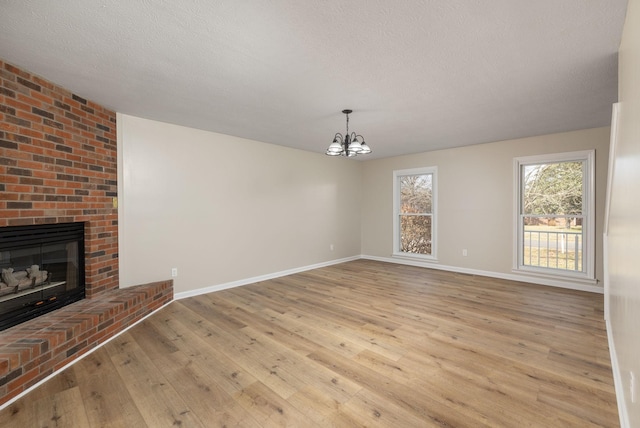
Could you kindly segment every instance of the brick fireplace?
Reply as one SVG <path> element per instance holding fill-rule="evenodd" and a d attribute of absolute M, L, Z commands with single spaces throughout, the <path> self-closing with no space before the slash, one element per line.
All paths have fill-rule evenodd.
<path fill-rule="evenodd" d="M 118 290 L 118 237 L 116 113 L 0 59 L 0 227 L 25 225 L 84 222 L 86 300 L 78 302 L 45 316 L 0 332 L 0 405 L 6 401 L 156 308 L 172 299 L 171 281 Z"/>
<path fill-rule="evenodd" d="M 116 116 L 113 112 L 4 62 L 0 62 L 0 176 L 0 227 L 26 224 L 86 222 L 85 236 L 86 256 L 86 293 L 89 297 L 118 286 L 118 220 L 113 201 L 117 196 L 117 161 Z"/>

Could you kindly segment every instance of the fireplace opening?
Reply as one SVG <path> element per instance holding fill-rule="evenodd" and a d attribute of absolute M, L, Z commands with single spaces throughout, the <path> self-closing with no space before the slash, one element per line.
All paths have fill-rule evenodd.
<path fill-rule="evenodd" d="M 85 293 L 84 244 L 84 222 L 55 224 L 0 227 L 0 330 L 6 329 L 84 298 Z"/>

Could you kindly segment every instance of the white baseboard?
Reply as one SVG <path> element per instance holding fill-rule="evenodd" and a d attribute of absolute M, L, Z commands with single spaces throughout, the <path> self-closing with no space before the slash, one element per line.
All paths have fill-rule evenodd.
<path fill-rule="evenodd" d="M 315 264 L 259 276 L 239 280 L 230 282 L 178 293 L 174 293 L 174 299 L 177 300 L 209 293 L 259 282 L 277 278 L 314 269 L 333 265 L 355 260 L 360 259 L 360 256 L 353 256 L 351 257 L 343 258 Z"/>
<path fill-rule="evenodd" d="M 606 319 L 606 326 L 613 376 L 618 409 L 621 428 L 631 428 L 626 403 L 626 397 L 624 385 L 622 381 L 622 375 L 618 363 L 618 359 L 611 331 L 610 319 Z"/>
<path fill-rule="evenodd" d="M 134 323 L 128 326 L 124 329 L 118 332 L 106 340 L 68 363 L 59 369 L 55 371 L 46 377 L 9 400 L 0 406 L 0 411 L 1 411 L 19 399 L 43 384 L 52 378 L 87 356 L 91 354 L 119 336 L 165 307 L 171 303 L 170 301 L 146 315 Z"/>
<path fill-rule="evenodd" d="M 490 277 L 508 280 L 524 282 L 597 293 L 602 294 L 604 290 L 600 287 L 584 284 L 578 284 L 570 282 L 524 275 L 507 274 L 489 271 L 478 270 L 438 264 L 427 263 L 405 259 L 364 255 L 358 255 L 329 261 L 273 273 L 205 287 L 178 293 L 174 293 L 174 299 L 177 300 L 237 287 L 289 275 L 314 269 L 333 265 L 360 259 L 365 259 L 400 264 L 436 269 L 460 273 Z"/>
<path fill-rule="evenodd" d="M 406 259 L 391 257 L 380 257 L 376 256 L 362 255 L 361 258 L 371 260 L 429 268 L 459 273 L 483 276 L 502 279 L 536 284 L 556 287 L 603 294 L 603 288 L 591 285 L 540 277 L 532 276 L 524 274 L 509 274 L 497 272 L 472 269 L 427 262 L 423 262 Z"/>

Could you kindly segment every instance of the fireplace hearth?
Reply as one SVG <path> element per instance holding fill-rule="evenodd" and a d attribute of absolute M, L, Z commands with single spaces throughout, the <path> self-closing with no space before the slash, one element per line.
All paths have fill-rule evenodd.
<path fill-rule="evenodd" d="M 0 330 L 6 329 L 84 298 L 85 294 L 84 243 L 84 222 L 0 227 Z"/>

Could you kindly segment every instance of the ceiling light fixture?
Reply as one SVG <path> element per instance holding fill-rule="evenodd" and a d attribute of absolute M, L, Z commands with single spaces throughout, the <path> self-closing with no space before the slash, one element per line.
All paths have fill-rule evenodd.
<path fill-rule="evenodd" d="M 353 112 L 349 108 L 342 111 L 346 116 L 346 133 L 343 135 L 339 133 L 335 134 L 333 141 L 327 150 L 325 155 L 334 156 L 341 156 L 353 157 L 359 154 L 367 154 L 371 153 L 371 148 L 366 144 L 362 135 L 357 135 L 355 132 L 349 133 L 349 114 Z"/>

